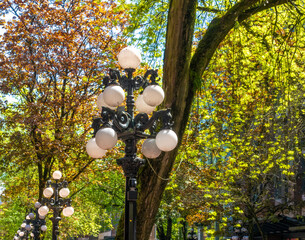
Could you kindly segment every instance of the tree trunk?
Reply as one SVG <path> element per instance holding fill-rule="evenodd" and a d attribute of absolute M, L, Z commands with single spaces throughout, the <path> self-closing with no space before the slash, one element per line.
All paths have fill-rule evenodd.
<path fill-rule="evenodd" d="M 188 84 L 189 80 L 189 70 L 191 55 L 191 49 L 196 13 L 197 1 L 193 0 L 172 0 L 170 3 L 167 33 L 167 38 L 164 65 L 164 74 L 165 102 L 165 107 L 171 107 L 174 121 L 174 130 L 177 134 L 180 142 L 187 123 L 190 109 L 194 93 L 192 87 Z M 153 226 L 163 193 L 168 182 L 168 178 L 172 169 L 177 151 L 177 147 L 174 151 L 163 154 L 160 158 L 150 161 L 153 169 L 146 165 L 139 177 L 140 187 L 138 205 L 138 216 L 137 239 L 142 240 L 148 239 Z"/>

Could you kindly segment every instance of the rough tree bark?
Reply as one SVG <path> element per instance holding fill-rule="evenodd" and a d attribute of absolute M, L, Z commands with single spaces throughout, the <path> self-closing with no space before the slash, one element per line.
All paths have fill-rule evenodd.
<path fill-rule="evenodd" d="M 193 55 L 192 54 L 193 35 L 196 16 L 197 0 L 171 0 L 169 6 L 168 20 L 165 51 L 163 81 L 165 92 L 165 106 L 172 109 L 174 123 L 174 130 L 177 134 L 180 142 L 186 127 L 195 93 L 200 86 L 201 78 L 218 46 L 234 26 L 237 21 L 241 22 L 245 20 L 255 13 L 280 4 L 286 3 L 288 0 L 275 0 L 264 3 L 258 0 L 243 0 L 238 2 L 234 5 L 221 17 L 213 19 L 203 37 L 200 41 Z M 137 229 L 137 240 L 148 240 L 151 232 L 162 196 L 164 191 L 177 154 L 177 147 L 174 151 L 163 154 L 160 158 L 150 161 L 152 166 L 146 165 L 139 175 L 139 193 L 138 206 Z M 123 239 L 122 235 L 118 234 L 116 239 Z"/>

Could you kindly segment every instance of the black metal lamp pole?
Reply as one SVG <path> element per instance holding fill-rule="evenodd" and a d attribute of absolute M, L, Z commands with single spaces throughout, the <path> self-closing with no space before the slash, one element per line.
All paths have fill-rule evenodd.
<path fill-rule="evenodd" d="M 126 103 L 126 107 L 118 107 L 116 111 L 104 106 L 102 107 L 101 118 L 97 118 L 93 120 L 92 128 L 94 129 L 94 136 L 97 140 L 98 131 L 104 128 L 112 128 L 117 134 L 117 138 L 121 140 L 125 143 L 125 156 L 122 158 L 117 160 L 118 165 L 122 167 L 126 178 L 125 207 L 125 223 L 124 240 L 136 240 L 136 225 L 137 203 L 137 175 L 140 167 L 144 164 L 144 160 L 137 157 L 137 142 L 142 139 L 154 138 L 159 130 L 170 130 L 172 126 L 172 118 L 170 113 L 170 109 L 162 110 L 154 112 L 150 118 L 147 113 L 140 113 L 134 116 L 135 101 L 134 98 L 134 91 L 143 88 L 143 90 L 147 87 L 153 85 L 158 85 L 156 82 L 157 75 L 157 70 L 148 70 L 143 77 L 137 76 L 133 78 L 134 68 L 125 68 L 124 70 L 127 75 L 121 76 L 119 71 L 117 70 L 110 69 L 109 76 L 105 77 L 103 82 L 105 89 L 109 86 L 120 86 L 127 91 Z M 144 131 L 149 129 L 150 135 Z M 99 144 L 96 140 L 98 146 Z"/>
<path fill-rule="evenodd" d="M 49 209 L 53 210 L 53 215 L 50 219 L 52 222 L 52 240 L 56 240 L 58 239 L 59 231 L 59 222 L 61 219 L 61 212 L 64 211 L 64 215 L 66 216 L 70 216 L 72 215 L 74 211 L 72 207 L 70 207 L 71 205 L 71 199 L 69 198 L 65 198 L 69 195 L 69 190 L 67 189 L 68 183 L 66 180 L 60 182 L 59 180 L 61 176 L 59 178 L 55 179 L 55 183 L 48 179 L 46 186 L 48 187 L 44 191 L 48 190 L 52 192 L 44 192 L 45 197 L 41 199 L 41 204 L 46 206 L 43 206 L 38 209 L 39 215 L 45 216 L 48 213 Z M 67 192 L 61 195 L 60 191 L 64 188 Z M 67 213 L 65 213 L 65 209 L 68 209 Z M 54 175 L 53 173 L 53 177 L 54 179 Z"/>

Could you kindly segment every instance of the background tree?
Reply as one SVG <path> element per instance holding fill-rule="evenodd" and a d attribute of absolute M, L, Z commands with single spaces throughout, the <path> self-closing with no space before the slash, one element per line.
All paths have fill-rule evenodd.
<path fill-rule="evenodd" d="M 23 201 L 23 205 L 30 207 L 40 198 L 46 181 L 54 170 L 60 169 L 67 180 L 71 182 L 83 175 L 80 180 L 90 184 L 93 175 L 99 173 L 95 168 L 107 169 L 106 174 L 112 166 L 104 162 L 95 161 L 85 153 L 85 142 L 89 138 L 91 120 L 98 112 L 93 105 L 101 83 L 101 75 L 114 63 L 114 57 L 125 42 L 121 34 L 126 24 L 127 17 L 121 8 L 113 2 L 81 0 L 71 1 L 67 0 L 51 1 L 46 0 L 38 1 L 22 1 L 6 0 L 0 2 L 0 10 L 3 33 L 0 37 L 0 67 L 1 119 L 0 148 L 2 180 L 6 180 L 5 190 L 1 197 L 3 202 L 9 202 L 21 195 L 25 194 L 28 201 Z M 71 185 L 72 193 L 78 191 L 82 184 Z M 101 172 L 101 178 L 106 177 Z M 26 214 L 24 209 L 20 214 Z"/>

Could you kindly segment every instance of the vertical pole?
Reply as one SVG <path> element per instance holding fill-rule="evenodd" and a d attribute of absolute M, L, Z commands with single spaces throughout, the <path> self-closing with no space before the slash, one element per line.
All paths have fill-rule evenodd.
<path fill-rule="evenodd" d="M 59 221 L 61 220 L 60 215 L 60 210 L 58 206 L 54 206 L 53 209 L 53 215 L 52 220 L 51 218 L 53 224 L 52 235 L 52 240 L 56 240 L 58 239 L 59 229 Z M 53 184 L 54 192 L 54 199 L 56 205 L 58 202 L 58 190 L 59 186 L 58 184 L 58 180 L 55 180 L 57 181 Z"/>
<path fill-rule="evenodd" d="M 52 240 L 56 240 L 58 239 L 59 229 L 59 225 L 58 227 L 60 218 L 58 215 L 58 210 L 56 207 L 53 211 L 53 217 L 51 218 L 53 226 L 52 227 Z"/>
<path fill-rule="evenodd" d="M 124 240 L 136 240 L 136 209 L 137 191 L 136 187 L 137 181 L 136 183 L 136 178 L 132 177 L 126 177 L 126 182 L 125 203 L 125 231 L 124 236 L 125 234 Z"/>
<path fill-rule="evenodd" d="M 55 221 L 51 221 L 53 222 L 52 235 L 52 240 L 57 240 L 57 231 L 58 227 L 56 223 L 56 219 Z"/>

